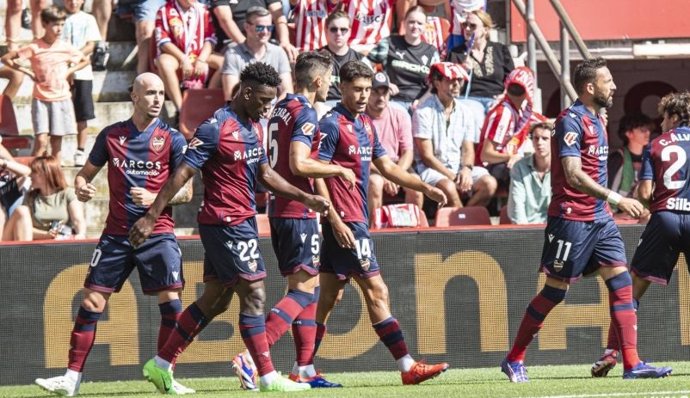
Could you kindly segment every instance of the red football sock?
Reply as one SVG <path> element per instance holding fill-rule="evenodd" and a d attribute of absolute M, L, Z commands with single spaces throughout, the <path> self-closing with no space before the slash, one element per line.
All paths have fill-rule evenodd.
<path fill-rule="evenodd" d="M 92 312 L 80 307 L 75 322 L 73 330 L 71 334 L 69 356 L 68 369 L 79 372 L 83 371 L 85 362 L 93 346 L 95 339 L 97 323 L 102 313 Z"/>

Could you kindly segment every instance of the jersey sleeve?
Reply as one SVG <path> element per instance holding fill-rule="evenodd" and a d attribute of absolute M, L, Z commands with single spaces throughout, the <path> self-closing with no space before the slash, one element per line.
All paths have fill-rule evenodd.
<path fill-rule="evenodd" d="M 323 119 L 320 123 L 320 129 L 321 139 L 319 147 L 319 159 L 330 162 L 334 155 L 336 150 L 339 139 L 339 129 L 336 121 L 334 120 Z"/>
<path fill-rule="evenodd" d="M 220 130 L 217 119 L 211 119 L 204 122 L 196 131 L 194 136 L 189 143 L 184 158 L 185 163 L 196 169 L 201 169 L 207 160 L 211 158 L 216 152 L 218 147 Z"/>
<path fill-rule="evenodd" d="M 94 145 L 89 155 L 89 160 L 94 166 L 101 167 L 105 165 L 110 157 L 107 148 L 106 144 L 107 138 L 108 132 L 107 134 L 108 129 L 106 128 L 100 132 L 96 138 Z"/>
<path fill-rule="evenodd" d="M 306 145 L 311 148 L 313 140 L 317 131 L 317 124 L 318 120 L 316 111 L 310 107 L 304 107 L 298 115 L 295 121 L 294 127 L 291 138 L 291 142 L 298 141 Z"/>
<path fill-rule="evenodd" d="M 170 34 L 165 28 L 163 21 L 165 15 L 166 7 L 162 7 L 156 12 L 155 25 L 155 35 L 156 47 L 160 48 L 164 44 L 171 42 Z"/>
<path fill-rule="evenodd" d="M 566 115 L 557 122 L 555 129 L 555 133 L 553 137 L 556 140 L 558 153 L 559 158 L 566 157 L 581 157 L 581 151 L 582 129 L 578 122 L 572 117 Z"/>
<path fill-rule="evenodd" d="M 372 159 L 377 159 L 386 155 L 388 155 L 386 151 L 383 147 L 380 141 L 375 127 L 373 123 L 369 122 L 372 130 L 373 135 L 372 154 Z"/>
<path fill-rule="evenodd" d="M 485 131 L 482 132 L 483 137 L 497 144 L 502 144 L 505 137 L 508 133 L 512 118 L 512 115 L 510 111 L 506 109 L 504 105 L 501 105 L 493 109 L 488 116 L 488 120 L 485 125 L 486 126 Z"/>
<path fill-rule="evenodd" d="M 639 181 L 646 180 L 654 180 L 654 168 L 653 161 L 651 155 L 651 144 L 648 144 L 644 149 L 642 158 L 642 162 L 641 167 L 639 173 Z"/>
<path fill-rule="evenodd" d="M 187 144 L 185 139 L 181 132 L 176 130 L 172 130 L 172 143 L 170 164 L 171 166 L 171 171 L 175 172 L 174 171 L 180 164 L 184 158 L 185 153 L 187 148 Z"/>

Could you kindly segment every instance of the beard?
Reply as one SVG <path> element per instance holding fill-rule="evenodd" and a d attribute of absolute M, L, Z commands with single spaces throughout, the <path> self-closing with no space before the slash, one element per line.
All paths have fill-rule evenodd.
<path fill-rule="evenodd" d="M 613 100 L 612 95 L 608 97 L 606 97 L 600 94 L 594 96 L 593 100 L 595 104 L 603 108 L 607 109 L 611 108 L 613 104 Z"/>

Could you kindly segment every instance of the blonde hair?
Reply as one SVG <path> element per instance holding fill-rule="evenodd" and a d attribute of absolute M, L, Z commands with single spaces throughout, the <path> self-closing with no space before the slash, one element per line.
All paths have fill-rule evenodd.
<path fill-rule="evenodd" d="M 489 29 L 493 29 L 495 26 L 492 18 L 490 14 L 485 11 L 481 9 L 470 12 L 470 13 L 475 15 L 482 23 L 487 30 Z"/>

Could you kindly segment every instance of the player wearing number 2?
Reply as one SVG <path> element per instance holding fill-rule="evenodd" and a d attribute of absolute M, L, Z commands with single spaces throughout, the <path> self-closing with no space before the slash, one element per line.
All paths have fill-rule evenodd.
<path fill-rule="evenodd" d="M 257 365 L 261 391 L 297 391 L 311 388 L 308 384 L 299 384 L 282 377 L 274 370 L 266 337 L 264 310 L 265 293 L 263 280 L 266 276 L 264 262 L 258 249 L 258 235 L 255 217 L 255 192 L 257 179 L 271 191 L 297 201 L 316 211 L 323 212 L 331 206 L 324 198 L 307 193 L 288 183 L 268 166 L 266 156 L 262 146 L 259 119 L 267 114 L 281 81 L 275 69 L 265 63 L 253 63 L 242 71 L 239 91 L 230 104 L 218 110 L 196 130 L 181 165 L 165 185 L 147 213 L 135 223 L 129 235 L 133 245 L 137 245 L 143 242 L 151 231 L 153 223 L 175 192 L 199 170 L 203 173 L 204 199 L 198 215 L 200 237 L 205 250 L 204 269 L 204 293 L 182 313 L 175 329 L 156 357 L 147 362 L 143 370 L 144 376 L 163 393 L 174 393 L 170 387 L 173 382 L 173 365 L 176 359 L 202 330 L 217 316 L 229 308 L 231 298 L 236 292 L 240 302 L 239 333 Z"/>
<path fill-rule="evenodd" d="M 637 305 L 651 283 L 668 284 L 681 251 L 690 259 L 690 186 L 687 182 L 690 177 L 690 164 L 688 160 L 690 153 L 690 92 L 671 93 L 660 100 L 659 113 L 664 117 L 661 126 L 664 133 L 650 143 L 644 151 L 638 191 L 640 200 L 647 204 L 652 213 L 651 218 L 644 231 L 631 263 L 631 270 L 633 282 L 633 297 Z M 613 325 L 609 329 L 607 349 L 604 354 L 592 367 L 592 377 L 604 377 L 616 364 L 620 344 Z"/>
<path fill-rule="evenodd" d="M 540 269 L 547 275 L 544 288 L 530 303 L 522 320 L 512 348 L 500 367 L 512 382 L 528 382 L 527 372 L 523 363 L 528 345 L 541 328 L 548 313 L 565 298 L 569 285 L 584 275 L 597 271 L 605 281 L 609 292 L 610 313 L 615 332 L 620 338 L 624 364 L 624 378 L 663 378 L 672 372 L 670 367 L 655 368 L 641 361 L 637 352 L 637 322 L 632 293 L 632 280 L 628 270 L 622 238 L 609 210 L 609 202 L 636 219 L 642 214 L 643 207 L 636 199 L 624 198 L 607 188 L 608 139 L 603 118 L 599 115 L 600 111 L 611 106 L 616 86 L 603 58 L 585 60 L 575 68 L 573 82 L 579 99 L 558 116 L 552 141 L 552 199 L 549 209 Z"/>
<path fill-rule="evenodd" d="M 97 322 L 105 309 L 111 294 L 119 291 L 133 269 L 137 268 L 144 293 L 158 296 L 161 320 L 158 338 L 158 348 L 162 346 L 172 332 L 182 309 L 179 293 L 183 286 L 181 255 L 173 230 L 172 209 L 167 206 L 155 221 L 154 235 L 137 247 L 131 245 L 127 236 L 132 223 L 144 215 L 167 179 L 178 167 L 184 155 L 185 141 L 182 134 L 166 125 L 158 117 L 164 102 L 164 84 L 156 74 L 143 73 L 134 80 L 131 96 L 135 110 L 131 119 L 108 126 L 99 134 L 88 160 L 75 179 L 75 190 L 79 200 L 85 202 L 93 198 L 97 190 L 91 182 L 102 167 L 108 163 L 109 212 L 105 228 L 93 256 L 82 292 L 83 297 L 71 335 L 68 368 L 64 376 L 36 380 L 37 384 L 44 389 L 61 395 L 74 396 L 78 394 L 83 367 L 95 340 Z M 182 187 L 170 203 L 184 203 L 191 199 L 191 184 Z M 194 391 L 176 383 L 170 387 L 177 394 L 193 393 Z"/>
<path fill-rule="evenodd" d="M 321 375 L 316 373 L 311 361 L 316 331 L 315 315 L 318 298 L 318 272 L 321 242 L 315 212 L 297 201 L 271 195 L 269 210 L 272 243 L 281 274 L 288 279 L 288 292 L 273 308 L 266 319 L 266 335 L 270 347 L 292 326 L 297 358 L 290 376 L 292 380 L 307 383 L 316 388 L 340 387 L 342 385 L 329 382 Z M 306 192 L 313 192 L 313 178 L 341 177 L 354 187 L 355 176 L 352 170 L 338 165 L 326 165 L 317 160 L 319 137 L 317 113 L 312 106 L 315 101 L 325 101 L 330 84 L 332 66 L 330 56 L 317 52 L 307 52 L 299 55 L 295 67 L 295 94 L 289 94 L 275 106 L 268 125 L 268 155 L 270 166 L 287 181 Z M 232 366 L 244 389 L 256 389 L 256 383 L 253 361 L 246 351 L 235 356 Z"/>
<path fill-rule="evenodd" d="M 321 255 L 320 279 L 321 289 L 317 311 L 317 336 L 315 352 L 326 331 L 325 325 L 328 317 L 349 278 L 353 278 L 364 292 L 369 316 L 375 331 L 394 357 L 401 372 L 403 384 L 417 384 L 436 376 L 449 368 L 447 363 L 429 365 L 416 361 L 410 356 L 398 321 L 392 316 L 389 308 L 388 289 L 380 274 L 368 228 L 367 196 L 370 167 L 372 161 L 384 177 L 399 185 L 420 191 L 441 204 L 445 204 L 446 198 L 442 191 L 425 183 L 402 169 L 388 157 L 380 143 L 371 119 L 364 113 L 372 86 L 373 70 L 361 61 L 348 61 L 339 70 L 342 99 L 320 122 L 320 133 L 324 135 L 319 152 L 319 160 L 326 164 L 333 164 L 353 170 L 356 176 L 356 186 L 351 190 L 350 183 L 339 177 L 317 181 L 319 193 L 331 196 L 334 205 L 323 225 L 324 240 Z"/>

